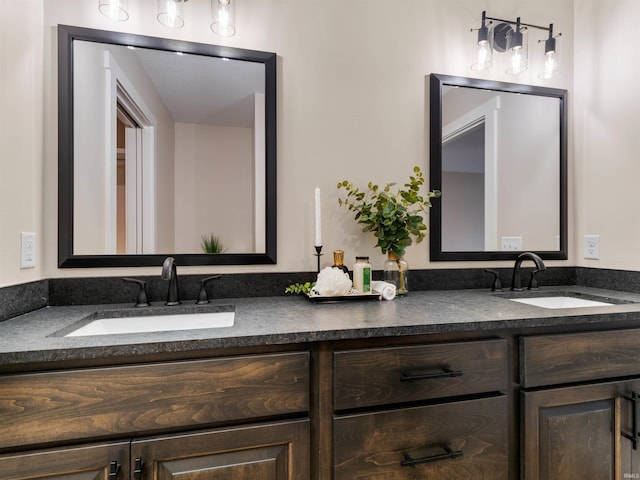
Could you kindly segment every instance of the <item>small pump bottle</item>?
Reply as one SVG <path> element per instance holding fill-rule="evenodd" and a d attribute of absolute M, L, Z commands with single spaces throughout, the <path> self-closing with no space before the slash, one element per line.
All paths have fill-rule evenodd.
<path fill-rule="evenodd" d="M 338 268 L 343 271 L 343 272 L 348 274 L 349 272 L 348 268 L 344 265 L 344 251 L 342 250 L 334 250 L 333 253 L 334 262 L 333 266 L 334 268 Z"/>
<path fill-rule="evenodd" d="M 356 257 L 356 261 L 353 268 L 353 285 L 354 289 L 363 294 L 367 294 L 371 293 L 371 265 L 369 262 L 369 257 L 363 256 L 359 257 Z"/>

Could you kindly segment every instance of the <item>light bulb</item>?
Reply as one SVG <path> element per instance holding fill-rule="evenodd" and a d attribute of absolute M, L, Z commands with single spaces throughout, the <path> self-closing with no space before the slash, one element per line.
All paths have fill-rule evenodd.
<path fill-rule="evenodd" d="M 559 66 L 558 57 L 556 52 L 552 51 L 545 54 L 545 63 L 544 70 L 538 77 L 542 79 L 549 79 L 559 75 Z"/>
<path fill-rule="evenodd" d="M 521 48 L 513 48 L 511 56 L 511 67 L 508 73 L 514 74 L 518 74 L 525 70 L 522 67 L 522 59 Z"/>
<path fill-rule="evenodd" d="M 492 66 L 492 50 L 491 46 L 488 41 L 482 41 L 478 43 L 477 54 L 476 58 L 474 62 L 471 67 L 472 70 L 478 70 L 476 71 L 484 70 Z"/>

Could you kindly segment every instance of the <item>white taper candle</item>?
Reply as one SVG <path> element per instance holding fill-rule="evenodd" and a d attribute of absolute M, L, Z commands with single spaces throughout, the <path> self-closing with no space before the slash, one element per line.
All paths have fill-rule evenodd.
<path fill-rule="evenodd" d="M 321 229 L 321 205 L 320 188 L 316 186 L 315 191 L 315 246 L 322 246 Z"/>

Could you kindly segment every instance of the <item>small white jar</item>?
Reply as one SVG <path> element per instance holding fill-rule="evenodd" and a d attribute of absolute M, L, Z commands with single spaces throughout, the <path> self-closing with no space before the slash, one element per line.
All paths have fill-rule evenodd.
<path fill-rule="evenodd" d="M 369 257 L 361 256 L 363 257 L 357 257 L 353 267 L 353 288 L 362 294 L 366 294 L 371 293 L 371 265 L 369 262 Z"/>

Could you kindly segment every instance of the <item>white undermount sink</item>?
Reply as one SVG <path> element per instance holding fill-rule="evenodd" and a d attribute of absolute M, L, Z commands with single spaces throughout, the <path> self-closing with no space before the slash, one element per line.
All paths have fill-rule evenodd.
<path fill-rule="evenodd" d="M 216 311 L 214 312 L 169 314 L 104 318 L 97 318 L 63 336 L 72 337 L 119 334 L 162 332 L 185 330 L 220 328 L 234 326 L 235 311 Z"/>
<path fill-rule="evenodd" d="M 525 298 L 515 298 L 509 299 L 512 301 L 536 306 L 549 309 L 577 308 L 588 307 L 610 306 L 615 304 L 605 302 L 567 296 L 551 296 L 549 297 Z"/>

